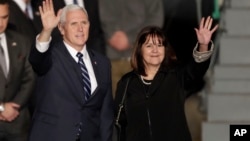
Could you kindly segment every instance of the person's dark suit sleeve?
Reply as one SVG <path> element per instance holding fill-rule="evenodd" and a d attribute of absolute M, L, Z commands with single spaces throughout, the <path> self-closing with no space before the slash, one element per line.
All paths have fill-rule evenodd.
<path fill-rule="evenodd" d="M 110 62 L 108 66 L 109 68 L 109 72 L 108 76 L 110 84 L 108 85 L 109 87 L 104 98 L 103 104 L 102 105 L 100 121 L 101 119 L 101 125 L 100 129 L 102 141 L 111 141 L 112 139 L 113 127 L 114 113 L 113 106 L 114 106 L 112 94 L 111 75 L 110 71 L 111 69 L 111 65 Z"/>
<path fill-rule="evenodd" d="M 29 57 L 29 61 L 31 64 L 34 71 L 35 71 L 37 75 L 42 75 L 46 73 L 48 71 L 52 64 L 51 53 L 51 49 L 49 48 L 46 52 L 42 53 L 38 51 L 35 45 L 35 42 L 32 46 Z"/>

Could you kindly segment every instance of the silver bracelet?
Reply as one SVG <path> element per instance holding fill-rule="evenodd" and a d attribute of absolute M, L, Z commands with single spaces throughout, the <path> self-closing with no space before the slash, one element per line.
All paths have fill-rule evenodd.
<path fill-rule="evenodd" d="M 196 49 L 198 49 L 198 43 L 199 45 L 198 41 L 194 49 L 193 50 L 193 57 L 195 60 L 195 62 L 199 63 L 203 62 L 207 60 L 211 57 L 212 53 L 213 53 L 214 45 L 212 41 L 210 41 L 211 45 L 211 46 L 210 50 L 202 52 L 200 52 Z"/>

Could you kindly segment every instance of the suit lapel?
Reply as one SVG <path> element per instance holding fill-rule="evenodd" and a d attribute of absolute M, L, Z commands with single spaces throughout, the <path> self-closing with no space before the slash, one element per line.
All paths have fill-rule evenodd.
<path fill-rule="evenodd" d="M 97 87 L 93 93 L 92 94 L 89 100 L 91 100 L 92 97 L 95 96 L 95 95 L 97 92 L 99 88 L 100 83 L 101 84 L 100 80 L 101 78 L 99 71 L 100 68 L 98 66 L 98 61 L 95 55 L 91 50 L 87 49 L 91 62 L 93 68 L 97 83 Z"/>
<path fill-rule="evenodd" d="M 66 61 L 63 64 L 64 69 L 69 77 L 70 81 L 68 81 L 73 83 L 69 84 L 72 86 L 72 89 L 74 96 L 80 104 L 83 104 L 85 101 L 84 96 L 84 92 L 81 85 L 82 84 L 81 81 L 80 70 L 78 65 L 72 57 L 66 48 L 66 47 L 62 41 L 61 44 L 58 46 L 64 48 L 60 50 L 62 50 L 62 57 L 66 57 L 68 59 L 62 59 Z"/>
<path fill-rule="evenodd" d="M 13 68 L 18 67 L 14 65 L 18 64 L 15 62 L 18 62 L 19 57 L 22 57 L 20 56 L 22 55 L 18 53 L 19 51 L 17 42 L 9 32 L 6 32 L 7 45 L 9 57 L 9 70 L 7 78 L 7 81 L 9 81 L 12 75 L 13 74 L 15 73 L 15 69 Z M 21 55 L 19 56 L 17 55 Z"/>
<path fill-rule="evenodd" d="M 82 88 L 81 77 L 81 73 L 78 65 L 72 57 L 68 51 L 66 47 L 62 41 L 61 44 L 58 46 L 64 48 L 60 50 L 62 50 L 63 56 L 61 57 L 65 57 L 68 58 L 63 60 L 67 60 L 63 63 L 65 70 L 68 76 L 72 76 L 68 78 L 70 78 L 70 82 L 72 82 L 73 91 L 74 95 L 78 102 L 82 104 L 85 103 L 86 103 L 92 99 L 98 91 L 101 79 L 98 67 L 98 63 L 97 59 L 95 55 L 91 50 L 87 50 L 90 58 L 91 59 L 91 63 L 94 71 L 97 83 L 97 87 L 93 93 L 92 94 L 88 101 L 85 101 L 84 95 L 84 91 Z"/>

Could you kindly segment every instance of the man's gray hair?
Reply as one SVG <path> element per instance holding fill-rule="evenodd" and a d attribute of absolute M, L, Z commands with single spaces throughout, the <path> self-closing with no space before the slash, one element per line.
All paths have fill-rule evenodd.
<path fill-rule="evenodd" d="M 60 23 L 63 24 L 66 22 L 66 15 L 69 11 L 78 10 L 82 10 L 88 17 L 88 14 L 85 8 L 86 7 L 82 7 L 78 5 L 74 4 L 68 4 L 70 5 L 66 5 L 62 10 L 62 12 L 60 18 Z"/>

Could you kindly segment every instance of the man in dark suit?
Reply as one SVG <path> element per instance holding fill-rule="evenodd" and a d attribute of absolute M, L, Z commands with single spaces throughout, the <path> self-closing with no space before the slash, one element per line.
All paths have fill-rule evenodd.
<path fill-rule="evenodd" d="M 32 41 L 34 40 L 37 34 L 41 31 L 42 27 L 41 21 L 40 14 L 38 10 L 38 4 L 36 0 L 11 0 L 10 3 L 9 10 L 10 8 L 9 19 L 9 27 L 7 28 L 10 28 L 26 36 Z"/>
<path fill-rule="evenodd" d="M 36 104 L 36 108 L 33 117 L 29 141 L 35 141 L 111 141 L 113 121 L 113 100 L 111 90 L 111 65 L 109 59 L 99 53 L 87 48 L 86 42 L 88 37 L 90 22 L 89 23 L 87 12 L 84 8 L 77 5 L 67 5 L 55 15 L 52 0 L 46 0 L 40 8 L 41 18 L 42 18 L 43 28 L 36 41 L 36 45 L 32 48 L 29 59 L 34 69 L 38 76 L 37 86 L 35 92 L 38 100 Z M 52 45 L 50 44 L 52 31 L 57 25 L 64 39 Z M 83 54 L 83 58 L 78 56 L 76 55 L 79 53 Z"/>
<path fill-rule="evenodd" d="M 0 141 L 27 141 L 28 130 L 29 130 L 30 117 L 27 106 L 27 102 L 32 92 L 34 86 L 35 78 L 34 73 L 31 66 L 28 61 L 28 49 L 31 45 L 31 43 L 28 39 L 17 33 L 6 29 L 8 21 L 9 13 L 9 0 L 0 0 L 0 63 L 0 125 Z"/>
<path fill-rule="evenodd" d="M 41 31 L 42 27 L 41 19 L 38 7 L 39 6 L 37 0 L 10 0 L 9 9 L 10 13 L 9 14 L 8 28 L 17 32 L 23 35 L 28 37 L 30 41 L 28 42 L 33 42 L 36 37 L 37 34 Z M 32 115 L 34 108 L 33 110 L 34 105 L 33 94 L 30 99 L 29 106 L 30 112 Z M 27 11 L 25 10 L 30 9 Z"/>
<path fill-rule="evenodd" d="M 90 23 L 91 23 L 88 41 L 87 42 L 87 48 L 90 47 L 94 50 L 104 55 L 106 55 L 106 49 L 105 45 L 106 45 L 104 37 L 104 35 L 100 21 L 99 10 L 99 0 L 53 0 L 54 8 L 55 12 L 62 8 L 66 5 L 71 4 L 75 1 L 77 2 L 79 6 L 83 6 L 87 10 L 89 18 Z M 62 38 L 62 37 L 58 29 L 59 28 L 55 28 L 52 34 L 52 41 L 53 43 L 61 40 Z M 43 0 L 34 0 L 41 4 Z"/>

